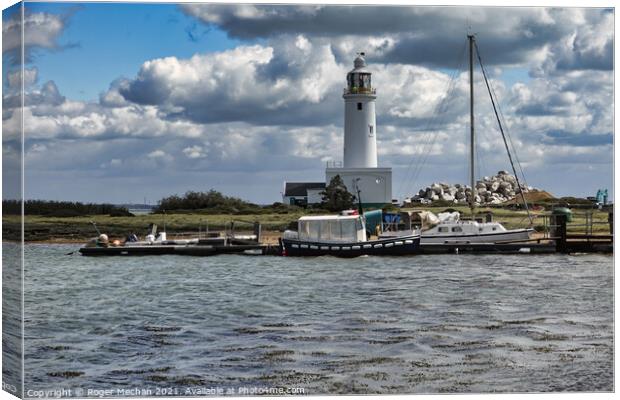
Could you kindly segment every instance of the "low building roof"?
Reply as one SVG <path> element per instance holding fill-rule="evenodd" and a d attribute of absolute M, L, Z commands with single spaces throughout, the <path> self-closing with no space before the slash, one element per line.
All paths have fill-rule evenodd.
<path fill-rule="evenodd" d="M 285 187 L 285 191 L 284 196 L 307 196 L 307 189 L 325 189 L 326 185 L 325 182 L 286 182 Z"/>
<path fill-rule="evenodd" d="M 360 215 L 322 215 L 320 216 L 304 216 L 299 218 L 298 221 L 314 221 L 335 220 L 351 220 L 360 219 Z"/>

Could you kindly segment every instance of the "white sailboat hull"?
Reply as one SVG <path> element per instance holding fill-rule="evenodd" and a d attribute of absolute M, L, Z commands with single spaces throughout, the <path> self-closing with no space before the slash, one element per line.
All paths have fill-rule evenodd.
<path fill-rule="evenodd" d="M 428 244 L 456 244 L 461 243 L 465 244 L 472 243 L 493 243 L 526 240 L 530 239 L 530 235 L 533 231 L 533 229 L 530 228 L 526 229 L 520 229 L 508 230 L 497 232 L 473 234 L 426 234 L 422 233 L 421 240 L 421 245 Z"/>

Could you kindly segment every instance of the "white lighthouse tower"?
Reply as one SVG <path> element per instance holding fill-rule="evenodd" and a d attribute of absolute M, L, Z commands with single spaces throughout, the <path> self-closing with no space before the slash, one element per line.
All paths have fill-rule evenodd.
<path fill-rule="evenodd" d="M 344 91 L 343 97 L 345 101 L 344 140 L 344 168 L 377 168 L 376 130 L 375 103 L 376 91 L 372 86 L 371 72 L 367 70 L 363 52 L 354 61 L 354 69 L 347 74 L 347 86 Z"/>
<path fill-rule="evenodd" d="M 371 73 L 367 68 L 364 53 L 360 53 L 354 61 L 354 69 L 347 74 L 347 85 L 344 90 L 343 96 L 345 104 L 344 133 L 344 153 L 343 162 L 340 166 L 335 163 L 329 164 L 326 169 L 326 185 L 336 175 L 340 175 L 347 187 L 348 191 L 360 198 L 363 206 L 381 206 L 391 203 L 392 189 L 392 173 L 391 168 L 378 167 L 377 152 L 377 131 L 375 111 L 376 89 L 372 86 Z"/>

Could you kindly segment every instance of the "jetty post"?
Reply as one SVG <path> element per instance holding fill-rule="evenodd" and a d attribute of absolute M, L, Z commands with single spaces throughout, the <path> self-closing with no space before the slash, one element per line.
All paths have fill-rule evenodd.
<path fill-rule="evenodd" d="M 554 222 L 555 226 L 556 246 L 556 251 L 562 253 L 569 253 L 567 242 L 567 216 L 563 214 L 557 214 L 553 216 L 555 220 Z"/>

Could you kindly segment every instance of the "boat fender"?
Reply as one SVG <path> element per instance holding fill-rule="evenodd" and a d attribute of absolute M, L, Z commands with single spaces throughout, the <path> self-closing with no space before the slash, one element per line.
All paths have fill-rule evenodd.
<path fill-rule="evenodd" d="M 281 237 L 279 240 L 278 238 L 279 244 L 282 250 L 281 255 L 281 256 L 285 257 L 287 256 L 286 249 L 286 248 L 283 243 Z"/>

